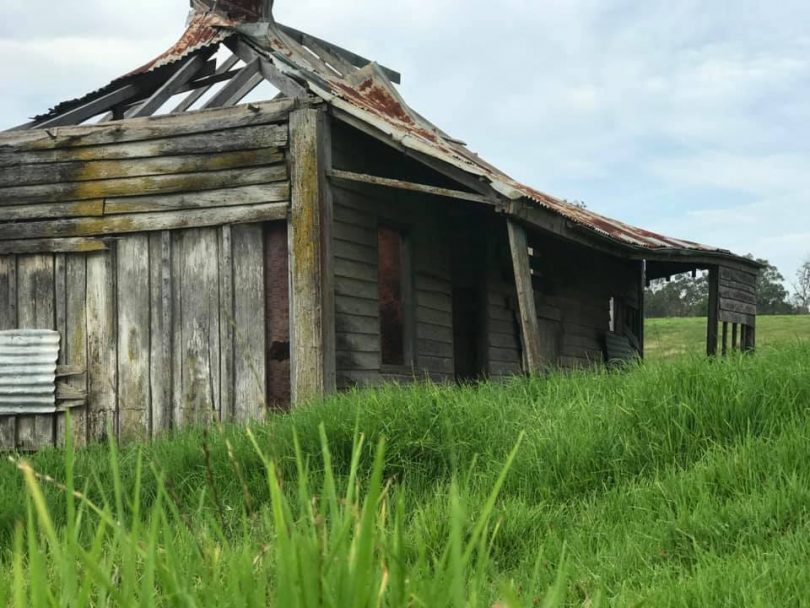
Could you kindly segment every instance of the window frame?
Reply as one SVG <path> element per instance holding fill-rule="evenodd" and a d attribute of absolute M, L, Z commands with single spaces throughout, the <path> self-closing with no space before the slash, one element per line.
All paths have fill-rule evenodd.
<path fill-rule="evenodd" d="M 399 236 L 400 246 L 401 299 L 403 314 L 402 330 L 403 334 L 403 363 L 387 363 L 383 361 L 383 347 L 382 317 L 380 314 L 379 323 L 380 371 L 384 373 L 412 373 L 416 365 L 416 306 L 414 285 L 412 231 L 410 226 L 402 223 L 380 219 L 377 224 L 376 230 L 377 260 L 377 281 L 378 289 L 377 304 L 381 306 L 381 300 L 379 295 L 380 279 L 380 229 L 386 229 L 394 232 Z"/>

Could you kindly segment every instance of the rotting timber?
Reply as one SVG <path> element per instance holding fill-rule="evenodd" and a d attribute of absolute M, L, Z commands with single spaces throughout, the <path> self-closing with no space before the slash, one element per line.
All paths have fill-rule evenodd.
<path fill-rule="evenodd" d="M 335 390 L 395 380 L 463 381 L 538 372 L 550 367 L 580 367 L 644 355 L 644 286 L 649 280 L 695 269 L 709 270 L 711 286 L 707 349 L 709 354 L 755 348 L 757 264 L 726 251 L 660 235 L 595 214 L 518 183 L 410 109 L 395 87 L 401 75 L 336 45 L 273 21 L 271 2 L 241 0 L 213 3 L 193 1 L 188 28 L 176 45 L 146 65 L 79 99 L 64 102 L 27 124 L 0 135 L 0 329 L 48 329 L 60 332 L 54 413 L 0 412 L 0 449 L 31 450 L 65 442 L 65 411 L 72 412 L 74 440 L 79 444 L 106 438 L 145 439 L 191 425 L 248 421 Z M 237 105 L 262 82 L 281 92 L 273 101 Z"/>

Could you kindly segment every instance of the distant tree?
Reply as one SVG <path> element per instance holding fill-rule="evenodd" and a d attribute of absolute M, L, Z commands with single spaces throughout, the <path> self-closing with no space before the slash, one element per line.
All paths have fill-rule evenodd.
<path fill-rule="evenodd" d="M 693 278 L 692 273 L 676 275 L 668 281 L 664 279 L 653 281 L 646 293 L 645 305 L 646 315 L 651 318 L 703 316 L 707 314 L 709 293 L 708 274 L 704 271 Z M 758 315 L 794 314 L 798 310 L 789 302 L 789 293 L 785 286 L 785 280 L 777 268 L 764 259 L 755 260 L 763 265 L 757 281 L 757 303 Z M 806 303 L 805 310 L 810 306 L 810 260 L 806 263 L 805 292 Z"/>
<path fill-rule="evenodd" d="M 797 307 L 801 313 L 810 313 L 810 258 L 808 258 L 797 272 L 797 280 L 795 288 L 795 299 Z"/>
<path fill-rule="evenodd" d="M 785 279 L 777 268 L 764 259 L 757 259 L 764 267 L 760 272 L 757 284 L 757 313 L 763 315 L 770 315 L 793 314 L 796 310 L 789 301 L 789 293 L 785 286 Z"/>
<path fill-rule="evenodd" d="M 708 308 L 708 279 L 706 273 L 701 273 L 694 277 L 690 273 L 673 276 L 668 282 L 665 278 L 653 282 L 646 292 L 645 306 L 646 314 L 649 318 L 671 317 L 690 317 L 706 315 Z"/>

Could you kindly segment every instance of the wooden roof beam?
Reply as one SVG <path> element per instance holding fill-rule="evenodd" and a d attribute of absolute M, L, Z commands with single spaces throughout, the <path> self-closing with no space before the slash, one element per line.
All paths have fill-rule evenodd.
<path fill-rule="evenodd" d="M 282 31 L 300 44 L 307 46 L 307 39 L 312 41 L 327 51 L 336 55 L 341 59 L 358 68 L 361 68 L 373 63 L 371 60 L 324 40 L 288 26 L 278 24 Z M 380 65 L 380 67 L 390 81 L 396 84 L 401 84 L 401 73 L 381 65 Z"/>
<path fill-rule="evenodd" d="M 216 50 L 212 48 L 187 58 L 181 67 L 141 105 L 125 114 L 125 118 L 134 118 L 150 116 L 166 103 L 170 98 L 181 90 L 183 86 L 193 79 L 205 68 L 209 58 Z"/>

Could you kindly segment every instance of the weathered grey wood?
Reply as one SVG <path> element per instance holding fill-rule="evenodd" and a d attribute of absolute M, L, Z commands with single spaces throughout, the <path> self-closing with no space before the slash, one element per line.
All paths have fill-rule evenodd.
<path fill-rule="evenodd" d="M 532 373 L 540 372 L 543 366 L 541 347 L 539 341 L 539 329 L 529 262 L 527 237 L 523 227 L 509 219 L 507 223 L 511 254 L 517 293 L 520 323 L 523 342 L 524 356 L 526 360 L 527 372 Z"/>
<path fill-rule="evenodd" d="M 379 319 L 379 304 L 378 300 L 372 300 L 340 295 L 336 295 L 335 300 L 335 306 L 336 312 L 342 315 L 351 315 L 376 318 Z"/>
<path fill-rule="evenodd" d="M 308 97 L 308 91 L 302 86 L 281 71 L 271 62 L 262 56 L 252 47 L 246 43 L 239 37 L 234 37 L 224 42 L 232 52 L 237 55 L 246 63 L 250 63 L 255 60 L 259 60 L 259 68 L 261 73 L 264 78 L 289 98 L 304 99 Z"/>
<path fill-rule="evenodd" d="M 0 260 L 0 330 L 17 329 L 17 298 L 16 294 L 17 284 L 16 274 L 17 258 L 12 255 L 1 255 Z M 0 451 L 9 451 L 17 448 L 17 440 L 16 417 L 3 415 L 0 419 Z"/>
<path fill-rule="evenodd" d="M 721 352 L 722 356 L 727 356 L 728 352 L 728 322 L 723 321 L 722 324 L 722 341 L 721 339 L 722 347 Z"/>
<path fill-rule="evenodd" d="M 755 324 L 756 315 L 744 314 L 726 310 L 720 310 L 718 316 L 719 322 L 736 323 L 749 326 Z"/>
<path fill-rule="evenodd" d="M 344 258 L 335 258 L 334 263 L 334 270 L 335 276 L 344 279 L 349 279 L 359 281 L 372 282 L 376 284 L 377 280 L 377 261 L 375 254 L 375 259 L 371 262 L 356 262 L 348 260 Z"/>
<path fill-rule="evenodd" d="M 336 275 L 335 292 L 336 295 L 352 296 L 370 300 L 377 299 L 379 292 L 378 285 L 374 282 L 370 281 L 350 279 Z"/>
<path fill-rule="evenodd" d="M 232 228 L 224 225 L 219 231 L 219 258 L 220 355 L 220 397 L 221 405 L 220 418 L 224 421 L 233 421 L 235 409 L 234 392 L 234 338 L 235 328 L 233 251 Z M 280 277 L 279 280 L 287 280 L 287 277 Z"/>
<path fill-rule="evenodd" d="M 721 282 L 719 289 L 719 295 L 722 300 L 736 301 L 745 304 L 756 305 L 757 301 L 756 294 L 728 287 L 725 287 Z"/>
<path fill-rule="evenodd" d="M 719 272 L 717 267 L 712 267 L 709 271 L 708 279 L 709 283 L 709 298 L 707 324 L 707 352 L 708 356 L 717 356 L 717 350 L 718 331 L 719 313 Z"/>
<path fill-rule="evenodd" d="M 86 258 L 84 254 L 66 255 L 66 332 L 63 336 L 62 348 L 65 352 L 65 360 L 69 366 L 82 370 L 83 373 L 66 377 L 66 385 L 76 390 L 87 394 L 88 377 L 86 295 Z M 80 408 L 74 408 L 71 412 L 73 446 L 82 448 L 87 442 L 87 406 Z"/>
<path fill-rule="evenodd" d="M 738 350 L 738 329 L 739 325 L 736 323 L 732 323 L 732 329 L 731 346 L 732 350 Z"/>
<path fill-rule="evenodd" d="M 330 354 L 334 352 L 334 308 L 331 304 L 331 285 L 334 271 L 329 246 L 331 235 L 332 201 L 324 176 L 330 162 L 325 150 L 328 136 L 325 113 L 315 110 L 297 110 L 290 115 L 292 169 L 291 174 L 292 195 L 289 239 L 291 291 L 291 374 L 293 403 L 303 403 L 333 390 L 334 364 Z"/>
<path fill-rule="evenodd" d="M 0 133 L 0 153 L 13 147 L 25 150 L 43 150 L 70 147 L 94 146 L 172 137 L 176 135 L 199 134 L 284 121 L 299 101 L 282 98 L 245 107 L 206 110 L 192 113 L 134 119 L 123 122 L 52 129 L 39 129 L 27 131 Z"/>
<path fill-rule="evenodd" d="M 262 227 L 257 224 L 232 227 L 235 332 L 234 337 L 234 417 L 236 421 L 243 422 L 263 417 L 266 410 L 265 335 L 263 319 L 265 310 L 264 295 L 263 255 L 264 243 Z"/>
<path fill-rule="evenodd" d="M 310 35 L 293 28 L 283 25 L 278 26 L 289 36 L 301 44 L 304 44 L 309 47 L 312 42 L 341 59 L 358 68 L 366 67 L 371 61 L 363 57 L 317 37 Z M 397 84 L 401 84 L 401 75 L 396 71 L 381 65 L 379 66 L 391 82 Z"/>
<path fill-rule="evenodd" d="M 150 359 L 151 417 L 151 434 L 156 437 L 171 430 L 172 410 L 172 287 L 171 260 L 171 232 L 166 231 L 149 235 L 150 311 Z"/>
<path fill-rule="evenodd" d="M 30 186 L 11 187 L 0 190 L 0 204 L 26 204 L 55 203 L 63 200 L 70 201 L 88 200 L 126 196 L 141 196 L 149 194 L 168 194 L 186 192 L 197 190 L 207 190 L 265 183 L 267 170 L 263 168 L 245 168 L 177 174 L 161 174 L 142 177 Z"/>
<path fill-rule="evenodd" d="M 16 294 L 17 286 L 16 272 L 17 260 L 16 256 L 12 255 L 0 254 L 0 330 L 14 329 L 17 328 L 17 306 L 16 302 L 17 298 Z"/>
<path fill-rule="evenodd" d="M 108 245 L 103 241 L 98 239 L 84 238 L 63 238 L 61 239 L 36 239 L 21 241 L 0 241 L 0 255 L 15 254 L 60 253 L 88 253 L 107 250 Z"/>
<path fill-rule="evenodd" d="M 214 228 L 184 231 L 181 236 L 182 245 L 179 250 L 182 310 L 175 322 L 180 324 L 182 335 L 182 390 L 179 416 L 177 420 L 179 427 L 191 425 L 208 425 L 219 416 L 220 359 L 219 296 L 218 234 Z"/>
<path fill-rule="evenodd" d="M 343 240 L 335 239 L 333 249 L 335 259 L 340 259 L 371 264 L 376 264 L 377 251 L 374 246 L 363 243 L 348 242 Z"/>
<path fill-rule="evenodd" d="M 232 208 L 226 207 L 156 213 L 125 214 L 100 218 L 92 218 L 0 225 L 0 239 L 17 238 L 57 238 L 63 236 L 96 236 L 216 226 L 223 224 L 246 223 L 286 219 L 288 211 L 288 204 L 283 202 Z"/>
<path fill-rule="evenodd" d="M 746 270 L 731 268 L 727 265 L 724 264 L 720 266 L 719 275 L 724 281 L 734 281 L 743 284 L 755 286 L 757 281 L 757 273 L 753 270 Z"/>
<path fill-rule="evenodd" d="M 117 180 L 224 170 L 270 165 L 282 162 L 286 156 L 280 147 L 267 147 L 255 149 L 255 142 L 245 142 L 249 149 L 218 151 L 208 139 L 208 154 L 169 155 L 113 160 L 75 160 L 44 164 L 22 164 L 4 169 L 0 177 L 0 199 L 5 205 L 32 202 L 28 194 L 33 193 L 35 198 L 45 198 L 53 192 L 61 198 L 56 201 L 71 200 L 70 189 L 75 188 L 79 190 L 97 186 L 102 189 L 106 184 L 69 185 L 102 180 Z M 280 136 L 284 135 L 280 127 L 272 126 L 258 129 L 271 129 Z M 138 183 L 129 180 L 128 185 Z M 93 196 L 76 198 L 97 198 Z"/>
<path fill-rule="evenodd" d="M 727 311 L 752 316 L 756 315 L 757 311 L 756 304 L 751 304 L 720 297 L 719 302 L 719 306 L 721 311 Z"/>
<path fill-rule="evenodd" d="M 373 353 L 353 351 L 336 351 L 336 369 L 343 371 L 370 371 L 379 370 L 381 366 L 380 357 L 379 353 Z"/>
<path fill-rule="evenodd" d="M 151 389 L 150 384 L 150 341 L 151 313 L 150 308 L 149 235 L 131 235 L 119 240 L 116 245 L 117 281 L 117 324 L 118 346 L 117 352 L 118 382 L 118 426 L 120 439 L 142 441 L 150 438 Z"/>
<path fill-rule="evenodd" d="M 61 337 L 60 349 L 57 369 L 68 364 L 66 343 L 67 331 L 67 263 L 65 254 L 56 254 L 54 258 L 54 291 L 55 313 L 55 327 Z M 55 433 L 54 442 L 57 447 L 65 447 L 65 413 L 56 413 L 55 418 Z M 58 377 L 57 384 L 65 384 Z"/>
<path fill-rule="evenodd" d="M 76 148 L 69 147 L 50 149 L 19 150 L 15 149 L 4 151 L 0 142 L 0 166 L 12 177 L 16 175 L 30 185 L 63 181 L 86 181 L 99 171 L 110 176 L 116 176 L 116 172 L 124 174 L 118 177 L 139 176 L 149 165 L 148 161 L 141 170 L 138 163 L 132 164 L 133 160 L 142 160 L 173 156 L 177 157 L 215 152 L 221 154 L 258 149 L 281 150 L 288 145 L 288 132 L 285 125 L 259 125 L 257 126 L 215 131 L 199 134 L 188 134 L 164 135 L 157 139 L 119 143 L 112 143 Z M 135 175 L 127 175 L 125 171 L 141 171 Z M 35 171 L 38 167 L 44 172 L 39 176 Z"/>
<path fill-rule="evenodd" d="M 489 205 L 497 205 L 497 200 L 491 197 L 487 197 L 473 193 L 394 179 L 333 169 L 329 171 L 328 175 L 331 179 L 415 192 L 441 197 L 457 199 Z"/>
<path fill-rule="evenodd" d="M 0 206 L 0 221 L 14 221 L 35 220 L 67 217 L 102 216 L 104 211 L 104 200 L 95 200 L 74 202 L 30 205 L 20 205 Z M 2 243 L 1 247 L 8 247 Z"/>
<path fill-rule="evenodd" d="M 199 73 L 206 64 L 214 49 L 195 54 L 185 59 L 183 64 L 133 113 L 127 115 L 127 118 L 134 118 L 151 116 L 155 112 L 187 83 Z"/>
<path fill-rule="evenodd" d="M 171 341 L 172 371 L 171 375 L 172 387 L 171 394 L 172 398 L 171 427 L 173 431 L 180 430 L 183 413 L 183 377 L 185 368 L 183 334 L 182 329 L 183 293 L 184 284 L 182 272 L 182 250 L 184 242 L 182 231 L 166 232 L 170 239 L 169 258 L 161 260 L 163 265 L 168 260 L 170 264 L 169 282 L 171 290 L 171 304 L 170 308 L 172 312 L 170 325 Z"/>
<path fill-rule="evenodd" d="M 88 377 L 88 435 L 90 440 L 98 441 L 108 437 L 108 427 L 112 429 L 113 438 L 117 437 L 116 419 L 118 375 L 116 337 L 115 277 L 114 252 L 87 255 L 86 268 L 87 291 L 86 296 Z"/>
<path fill-rule="evenodd" d="M 206 109 L 220 107 L 231 106 L 237 103 L 262 82 L 264 78 L 260 72 L 259 63 L 258 58 L 250 62 L 244 67 L 223 87 L 202 106 Z"/>
<path fill-rule="evenodd" d="M 236 207 L 290 201 L 290 188 L 287 181 L 261 185 L 158 196 L 134 197 L 107 199 L 105 206 L 105 215 L 199 209 L 215 207 Z M 282 179 L 286 178 L 286 168 L 280 166 L 279 177 Z M 275 170 L 268 168 L 268 177 L 272 177 L 276 174 Z"/>
<path fill-rule="evenodd" d="M 186 111 L 192 106 L 211 89 L 211 85 L 207 86 L 201 86 L 194 90 L 179 104 L 172 110 L 172 113 L 181 113 Z M 216 70 L 215 77 L 228 73 L 240 60 L 237 56 L 231 54 Z"/>
<path fill-rule="evenodd" d="M 646 276 L 647 272 L 645 259 L 639 262 L 640 274 L 638 286 L 637 305 L 639 313 L 638 337 L 639 351 L 640 358 L 644 359 L 646 347 L 645 340 L 645 330 L 646 308 L 645 304 L 646 284 Z"/>
<path fill-rule="evenodd" d="M 372 333 L 370 334 L 349 332 L 351 333 L 336 333 L 336 349 L 342 351 L 350 352 L 373 353 L 380 353 L 380 344 L 379 333 Z"/>
<path fill-rule="evenodd" d="M 375 336 L 375 341 L 379 343 L 379 318 L 376 316 L 362 316 L 343 313 L 336 315 L 336 332 L 345 334 L 366 335 Z"/>
<path fill-rule="evenodd" d="M 130 100 L 139 94 L 139 88 L 132 84 L 126 84 L 112 91 L 94 99 L 73 109 L 46 120 L 36 123 L 35 127 L 39 129 L 50 128 L 67 125 L 76 125 L 92 117 L 105 112 L 113 107 Z"/>
<path fill-rule="evenodd" d="M 18 257 L 17 272 L 18 323 L 20 328 L 43 329 L 56 329 L 55 298 L 55 267 L 53 255 L 27 255 Z M 53 415 L 19 416 L 17 422 L 19 448 L 26 450 L 35 450 L 54 445 L 55 419 Z"/>

